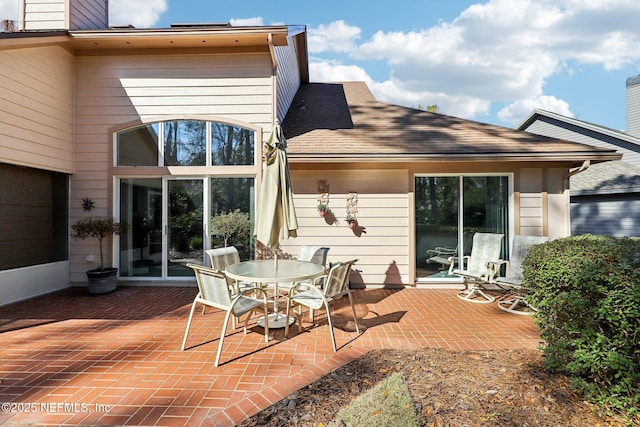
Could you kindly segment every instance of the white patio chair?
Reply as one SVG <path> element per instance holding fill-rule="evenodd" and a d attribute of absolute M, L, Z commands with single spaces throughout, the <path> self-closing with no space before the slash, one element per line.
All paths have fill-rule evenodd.
<path fill-rule="evenodd" d="M 498 263 L 505 265 L 505 276 L 495 278 L 495 283 L 499 286 L 509 290 L 508 296 L 498 301 L 498 307 L 503 310 L 510 313 L 524 315 L 532 315 L 537 310 L 523 300 L 525 291 L 522 285 L 523 273 L 522 268 L 522 264 L 530 248 L 534 245 L 542 244 L 549 241 L 549 237 L 543 236 L 529 236 L 515 235 L 509 260 Z M 494 268 L 499 268 L 499 265 Z"/>
<path fill-rule="evenodd" d="M 205 250 L 205 252 L 209 258 L 211 266 L 214 270 L 222 272 L 230 265 L 235 264 L 240 262 L 239 252 L 236 247 L 232 246 L 224 247 Z M 235 292 L 238 293 L 244 290 L 257 286 L 256 284 L 248 282 L 240 282 L 227 278 L 228 282 L 235 287 Z M 235 330 L 237 322 L 241 319 L 236 317 L 233 317 L 233 324 L 232 326 Z M 205 314 L 206 305 L 202 307 L 202 313 Z"/>
<path fill-rule="evenodd" d="M 326 268 L 327 254 L 330 248 L 327 247 L 317 246 L 304 245 L 300 247 L 299 254 L 297 260 L 310 262 L 321 265 Z M 293 284 L 291 283 L 279 283 L 278 286 L 279 291 L 287 293 Z M 308 280 L 302 283 L 310 283 Z"/>
<path fill-rule="evenodd" d="M 311 284 L 305 283 L 297 283 L 291 288 L 287 297 L 287 303 L 286 312 L 288 316 L 293 311 L 296 316 L 298 324 L 298 330 L 302 332 L 302 315 L 301 308 L 304 306 L 312 310 L 317 310 L 323 307 L 326 309 L 334 353 L 337 349 L 330 308 L 331 302 L 339 299 L 346 295 L 348 296 L 354 319 L 356 331 L 359 335 L 360 331 L 358 324 L 353 299 L 348 285 L 351 268 L 356 260 L 346 261 L 334 264 L 327 274 L 320 277 L 325 279 L 323 289 Z M 285 336 L 288 336 L 289 324 L 286 322 L 285 331 Z"/>
<path fill-rule="evenodd" d="M 326 247 L 317 246 L 303 245 L 300 249 L 298 259 L 303 261 L 307 261 L 322 265 L 326 269 L 327 264 L 326 264 L 328 252 L 330 248 Z M 314 283 L 321 288 L 322 288 L 324 284 L 324 278 L 320 278 Z M 309 313 L 309 317 L 310 321 L 313 321 L 313 309 L 310 309 Z M 287 288 L 287 292 L 290 287 L 290 284 Z M 310 283 L 308 280 L 306 283 Z"/>
<path fill-rule="evenodd" d="M 235 264 L 240 262 L 239 252 L 236 247 L 232 246 L 227 247 L 206 250 L 205 252 L 208 256 L 213 269 L 224 272 L 229 265 Z M 238 291 L 251 287 L 257 286 L 255 284 L 248 282 L 235 283 L 238 287 Z"/>
<path fill-rule="evenodd" d="M 228 323 L 231 316 L 238 318 L 243 315 L 249 313 L 245 321 L 244 333 L 247 334 L 247 326 L 253 312 L 262 311 L 264 315 L 265 342 L 268 342 L 269 334 L 268 320 L 267 295 L 263 289 L 253 288 L 246 289 L 239 293 L 234 292 L 234 287 L 230 287 L 224 273 L 205 266 L 193 264 L 186 265 L 194 270 L 198 286 L 198 292 L 192 304 L 182 344 L 182 351 L 184 351 L 194 312 L 198 303 L 225 311 L 225 316 L 214 365 L 218 366 Z M 247 293 L 262 294 L 262 298 L 258 298 L 246 296 Z"/>
<path fill-rule="evenodd" d="M 449 269 L 449 274 L 463 277 L 466 289 L 457 293 L 458 297 L 466 301 L 477 303 L 492 303 L 496 298 L 484 292 L 482 285 L 493 281 L 498 272 L 493 267 L 500 261 L 500 256 L 502 248 L 503 234 L 489 233 L 476 233 L 473 237 L 473 244 L 470 255 L 462 257 L 462 265 L 458 268 L 454 268 L 456 258 L 452 258 L 452 262 Z"/>

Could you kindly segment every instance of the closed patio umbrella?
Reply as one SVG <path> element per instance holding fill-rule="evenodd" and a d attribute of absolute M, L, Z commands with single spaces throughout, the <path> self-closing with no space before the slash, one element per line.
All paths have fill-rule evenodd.
<path fill-rule="evenodd" d="M 274 251 L 274 258 L 277 262 L 276 251 L 279 247 L 280 241 L 293 237 L 297 237 L 297 231 L 298 225 L 294 207 L 286 149 L 286 141 L 283 135 L 280 125 L 276 123 L 269 139 L 265 145 L 265 160 L 256 215 L 255 233 L 256 239 Z"/>

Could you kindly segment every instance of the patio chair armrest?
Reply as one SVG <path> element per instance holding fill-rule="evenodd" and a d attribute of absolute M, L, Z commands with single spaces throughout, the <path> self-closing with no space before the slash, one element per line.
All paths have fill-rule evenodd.
<path fill-rule="evenodd" d="M 497 260 L 495 261 L 490 261 L 486 263 L 487 271 L 487 278 L 490 283 L 494 283 L 496 278 L 500 276 L 500 271 L 502 266 L 505 265 L 506 267 L 505 275 L 508 275 L 509 261 L 507 260 Z"/>
<path fill-rule="evenodd" d="M 289 289 L 287 293 L 287 297 L 293 297 L 295 294 L 307 291 L 313 288 L 314 289 L 319 291 L 319 288 L 316 283 L 322 279 L 325 279 L 329 276 L 326 274 L 324 274 L 314 279 L 313 283 L 308 282 L 301 281 L 303 282 L 295 282 Z"/>
<path fill-rule="evenodd" d="M 455 266 L 455 262 L 454 261 L 459 258 L 457 257 L 453 257 L 453 256 L 448 258 L 449 263 L 450 263 L 449 267 L 449 271 L 448 269 L 450 275 L 453 275 L 453 270 Z M 462 259 L 462 264 L 460 267 L 461 269 L 464 268 L 464 264 L 469 261 L 470 257 L 471 256 L 463 256 Z"/>

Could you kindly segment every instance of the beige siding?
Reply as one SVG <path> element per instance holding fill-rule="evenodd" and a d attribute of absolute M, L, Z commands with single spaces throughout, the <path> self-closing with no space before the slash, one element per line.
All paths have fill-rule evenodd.
<path fill-rule="evenodd" d="M 288 37 L 288 46 L 278 46 L 274 48 L 278 65 L 277 72 L 277 118 L 282 122 L 300 85 L 300 77 L 297 59 L 295 40 L 293 37 Z"/>
<path fill-rule="evenodd" d="M 220 55 L 176 55 L 169 56 L 146 55 L 107 57 L 77 57 L 77 63 L 75 148 L 77 173 L 71 179 L 71 224 L 85 214 L 80 207 L 82 198 L 89 197 L 95 202 L 96 208 L 93 213 L 97 215 L 109 214 L 112 203 L 112 181 L 110 177 L 112 130 L 132 122 L 151 121 L 181 117 L 197 117 L 261 127 L 270 132 L 272 120 L 271 60 L 268 54 Z M 87 241 L 71 241 L 71 282 L 85 281 L 84 274 L 86 268 L 85 255 L 96 253 L 95 245 Z"/>
<path fill-rule="evenodd" d="M 74 30 L 97 29 L 108 28 L 108 11 L 107 0 L 70 0 L 70 11 L 69 16 L 70 18 L 69 29 Z"/>
<path fill-rule="evenodd" d="M 73 94 L 73 57 L 65 50 L 55 47 L 1 51 L 0 73 L 0 149 L 4 162 L 25 166 L 69 173 L 73 172 L 72 132 L 73 110 L 72 106 Z"/>
<path fill-rule="evenodd" d="M 328 254 L 328 261 L 332 262 L 357 258 L 356 274 L 352 276 L 352 282 L 358 284 L 376 285 L 389 284 L 409 284 L 409 235 L 407 170 L 364 170 L 356 171 L 334 170 L 326 170 L 314 172 L 292 171 L 292 182 L 294 186 L 295 203 L 299 224 L 298 237 L 282 242 L 284 251 L 296 256 L 301 245 L 326 245 L 331 248 Z M 324 218 L 319 216 L 317 211 L 318 183 L 323 179 L 330 188 L 329 207 L 335 217 L 334 223 L 330 214 Z M 349 192 L 358 192 L 358 228 L 354 230 L 349 229 L 346 222 L 346 197 Z"/>
<path fill-rule="evenodd" d="M 24 0 L 21 4 L 21 8 L 23 23 L 22 28 L 26 30 L 42 30 L 67 29 L 65 8 L 66 0 Z"/>
<path fill-rule="evenodd" d="M 539 168 L 520 169 L 518 186 L 519 190 L 519 216 L 520 230 L 516 234 L 539 236 L 543 235 L 543 221 L 544 217 L 543 204 L 543 170 Z"/>
<path fill-rule="evenodd" d="M 16 0 L 21 1 L 20 5 L 20 9 L 22 24 L 21 28 L 28 30 L 57 30 L 64 29 L 68 30 L 99 29 L 103 29 L 108 27 L 108 5 L 107 0 Z"/>
<path fill-rule="evenodd" d="M 570 194 L 566 177 L 568 170 L 561 168 L 548 168 L 546 176 L 548 204 L 547 209 L 547 215 L 548 217 L 546 235 L 553 239 L 571 236 L 570 211 Z"/>
<path fill-rule="evenodd" d="M 518 219 L 520 227 L 515 234 L 542 236 L 548 236 L 554 239 L 569 236 L 570 232 L 568 201 L 568 194 L 565 176 L 569 170 L 561 168 L 522 168 L 517 176 L 516 194 L 518 194 Z"/>

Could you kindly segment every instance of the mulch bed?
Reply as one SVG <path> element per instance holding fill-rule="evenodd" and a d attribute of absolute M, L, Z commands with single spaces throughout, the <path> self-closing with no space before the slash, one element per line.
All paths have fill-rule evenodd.
<path fill-rule="evenodd" d="M 457 351 L 440 349 L 406 350 L 373 350 L 362 357 L 340 368 L 239 424 L 244 427 L 271 426 L 318 426 L 331 424 L 340 409 L 352 400 L 394 372 L 401 372 L 407 382 L 422 426 L 624 426 L 624 421 L 599 415 L 596 407 L 586 402 L 572 390 L 570 381 L 562 376 L 550 376 L 544 373 L 540 365 L 541 352 L 536 350 Z M 372 413 L 370 425 L 381 425 Z"/>

